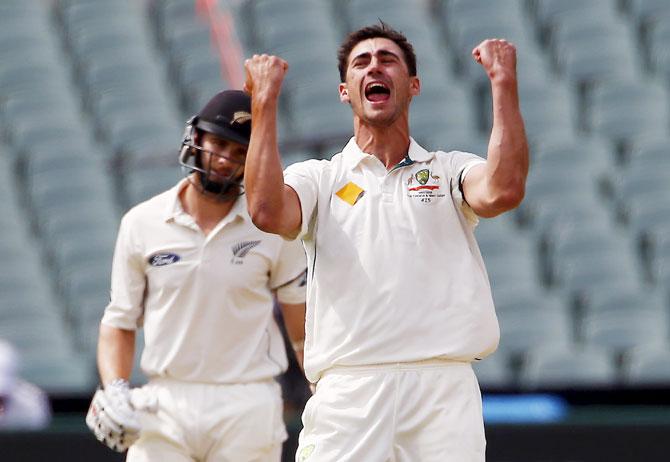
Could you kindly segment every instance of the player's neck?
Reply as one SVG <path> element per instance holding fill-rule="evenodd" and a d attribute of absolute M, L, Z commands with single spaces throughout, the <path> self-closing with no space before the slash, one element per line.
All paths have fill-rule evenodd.
<path fill-rule="evenodd" d="M 405 158 L 409 147 L 409 129 L 406 123 L 395 123 L 388 127 L 374 126 L 356 121 L 354 128 L 354 133 L 357 144 L 362 151 L 373 155 L 379 159 L 385 166 L 387 170 L 391 169 Z"/>
<path fill-rule="evenodd" d="M 189 183 L 184 189 L 180 195 L 182 206 L 185 212 L 191 216 L 206 236 L 223 218 L 225 218 L 233 207 L 237 199 L 224 201 L 208 195 L 198 190 L 195 185 Z"/>

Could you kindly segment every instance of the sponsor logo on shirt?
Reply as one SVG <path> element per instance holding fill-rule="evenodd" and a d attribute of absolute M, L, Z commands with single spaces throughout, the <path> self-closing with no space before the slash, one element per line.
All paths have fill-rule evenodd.
<path fill-rule="evenodd" d="M 233 256 L 230 263 L 237 264 L 243 264 L 243 260 L 250 250 L 260 244 L 261 242 L 259 239 L 254 241 L 244 241 L 236 244 L 231 248 Z"/>
<path fill-rule="evenodd" d="M 153 255 L 148 258 L 148 263 L 152 266 L 156 267 L 169 265 L 175 263 L 179 261 L 181 257 L 179 255 L 172 253 L 158 253 Z"/>
<path fill-rule="evenodd" d="M 338 197 L 352 206 L 354 205 L 364 196 L 365 192 L 361 187 L 350 181 L 334 194 Z"/>
<path fill-rule="evenodd" d="M 429 169 L 424 168 L 416 172 L 411 173 L 407 181 L 407 187 L 408 197 L 412 198 L 422 203 L 431 203 L 434 199 L 446 196 L 441 191 L 441 180 L 440 176 L 432 174 Z"/>

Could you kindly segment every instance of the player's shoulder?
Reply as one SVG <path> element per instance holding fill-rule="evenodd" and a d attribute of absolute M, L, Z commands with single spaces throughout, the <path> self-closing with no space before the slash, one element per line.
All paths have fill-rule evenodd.
<path fill-rule="evenodd" d="M 157 217 L 164 215 L 166 210 L 175 199 L 175 194 L 174 187 L 139 203 L 131 207 L 124 215 L 122 221 L 127 222 L 133 222 L 147 220 L 152 220 Z"/>
<path fill-rule="evenodd" d="M 446 149 L 433 151 L 434 156 L 443 159 L 447 158 L 445 159 L 451 158 L 455 156 L 466 155 L 475 155 L 473 154 L 465 151 L 454 149 Z"/>
<path fill-rule="evenodd" d="M 323 159 L 311 158 L 296 162 L 289 165 L 285 168 L 285 173 L 301 172 L 312 171 L 319 171 L 324 169 L 328 167 L 332 160 L 327 159 Z"/>
<path fill-rule="evenodd" d="M 451 164 L 454 163 L 458 164 L 463 162 L 476 161 L 485 161 L 486 159 L 478 154 L 462 150 L 439 150 L 433 152 L 434 158 L 443 163 L 447 163 Z"/>

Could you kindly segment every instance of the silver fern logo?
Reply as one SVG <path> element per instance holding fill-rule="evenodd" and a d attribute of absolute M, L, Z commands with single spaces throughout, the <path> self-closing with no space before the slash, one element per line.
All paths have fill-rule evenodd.
<path fill-rule="evenodd" d="M 244 258 L 250 250 L 260 244 L 261 240 L 257 240 L 253 241 L 244 241 L 236 244 L 231 248 L 233 256 L 230 263 L 238 264 L 242 264 Z"/>

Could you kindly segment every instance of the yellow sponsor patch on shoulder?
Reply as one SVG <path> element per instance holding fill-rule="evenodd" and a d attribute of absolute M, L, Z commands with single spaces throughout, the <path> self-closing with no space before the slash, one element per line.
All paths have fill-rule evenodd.
<path fill-rule="evenodd" d="M 352 182 L 348 182 L 346 185 L 336 192 L 336 195 L 341 199 L 353 206 L 360 198 L 362 198 L 365 192 L 361 187 Z"/>

